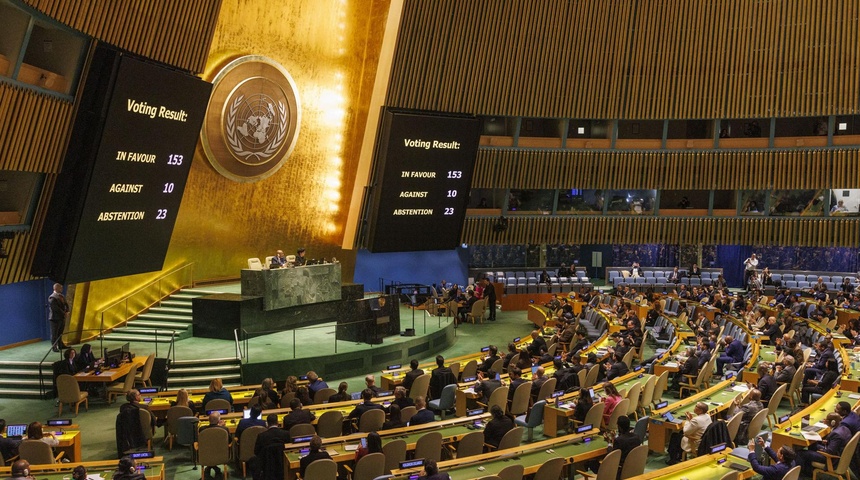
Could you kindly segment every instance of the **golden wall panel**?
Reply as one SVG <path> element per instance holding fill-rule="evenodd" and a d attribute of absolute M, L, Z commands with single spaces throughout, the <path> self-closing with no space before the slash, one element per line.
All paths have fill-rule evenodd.
<path fill-rule="evenodd" d="M 267 56 L 284 66 L 296 83 L 303 115 L 295 151 L 282 168 L 272 176 L 256 183 L 235 183 L 214 171 L 199 146 L 195 155 L 163 271 L 194 262 L 195 279 L 237 278 L 251 256 L 262 259 L 280 248 L 290 254 L 303 245 L 309 258 L 338 258 L 344 265 L 344 281 L 350 281 L 354 265 L 354 252 L 341 250 L 342 230 L 350 200 L 356 167 L 388 8 L 388 0 L 359 1 L 347 0 L 224 0 L 220 11 L 204 76 L 211 80 L 220 68 L 234 58 L 251 54 Z M 91 283 L 86 299 L 79 296 L 76 309 L 85 309 L 85 328 L 99 324 L 93 313 L 159 275 L 144 274 Z"/>
<path fill-rule="evenodd" d="M 611 189 L 701 189 L 705 190 L 782 189 L 819 189 L 826 188 L 849 189 L 860 188 L 860 148 L 781 151 L 703 151 L 657 152 L 533 150 L 485 148 L 478 151 L 472 188 L 557 189 L 562 188 Z"/>
<path fill-rule="evenodd" d="M 193 72 L 201 72 L 205 66 L 211 39 L 222 0 L 122 0 L 118 2 L 110 2 L 102 0 L 21 0 L 44 14 L 97 39 L 143 56 Z"/>
<path fill-rule="evenodd" d="M 572 216 L 568 217 L 508 217 L 508 226 L 505 232 L 493 231 L 498 219 L 473 217 L 466 219 L 462 237 L 464 243 L 479 245 L 558 244 L 641 244 L 646 243 L 689 244 L 725 244 L 829 247 L 833 246 L 856 247 L 858 239 L 858 219 L 784 219 L 770 218 L 760 219 L 738 218 L 685 218 Z"/>
<path fill-rule="evenodd" d="M 700 118 L 742 118 L 854 114 L 860 111 L 860 4 L 856 2 L 816 2 L 789 0 L 654 0 L 580 1 L 558 0 L 489 2 L 482 0 L 407 0 L 388 98 L 390 106 L 492 115 L 587 118 L 679 119 Z"/>

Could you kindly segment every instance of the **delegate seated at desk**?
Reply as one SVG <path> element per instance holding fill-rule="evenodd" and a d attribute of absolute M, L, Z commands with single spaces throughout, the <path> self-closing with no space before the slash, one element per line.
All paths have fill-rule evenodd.
<path fill-rule="evenodd" d="M 272 257 L 270 263 L 269 268 L 271 269 L 282 268 L 287 266 L 287 260 L 285 256 L 283 251 L 279 249 L 276 251 L 276 255 Z"/>
<path fill-rule="evenodd" d="M 306 265 L 307 261 L 305 257 L 305 249 L 300 247 L 297 251 L 296 257 L 294 262 L 294 266 L 299 267 L 297 266 L 302 266 Z"/>

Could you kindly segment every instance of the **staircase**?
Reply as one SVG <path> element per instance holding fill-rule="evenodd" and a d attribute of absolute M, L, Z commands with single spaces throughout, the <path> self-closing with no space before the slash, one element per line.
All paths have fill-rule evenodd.
<path fill-rule="evenodd" d="M 176 340 L 192 337 L 192 298 L 223 292 L 209 291 L 203 289 L 187 288 L 173 294 L 127 323 L 126 326 L 114 328 L 111 332 L 105 335 L 105 341 L 129 342 L 170 343 L 172 331 L 176 332 Z"/>
<path fill-rule="evenodd" d="M 3 361 L 0 370 L 0 398 L 36 398 L 40 397 L 39 380 L 39 362 L 35 361 Z M 50 390 L 52 387 L 52 368 L 51 361 L 47 361 L 42 366 L 45 383 Z"/>
<path fill-rule="evenodd" d="M 208 388 L 210 381 L 215 378 L 221 378 L 224 386 L 242 385 L 241 362 L 238 358 L 227 358 L 196 360 L 179 360 L 171 364 L 168 380 L 168 389 L 173 390 L 181 388 L 191 389 L 196 388 Z"/>

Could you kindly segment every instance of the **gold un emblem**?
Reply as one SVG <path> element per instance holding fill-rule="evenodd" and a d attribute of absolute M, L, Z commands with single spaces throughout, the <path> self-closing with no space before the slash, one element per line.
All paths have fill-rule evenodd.
<path fill-rule="evenodd" d="M 299 99 L 295 83 L 287 71 L 279 64 L 271 59 L 261 56 L 243 56 L 227 64 L 215 77 L 204 125 L 201 134 L 204 150 L 212 166 L 222 175 L 237 182 L 253 182 L 267 178 L 279 170 L 293 151 L 298 137 L 301 115 Z"/>

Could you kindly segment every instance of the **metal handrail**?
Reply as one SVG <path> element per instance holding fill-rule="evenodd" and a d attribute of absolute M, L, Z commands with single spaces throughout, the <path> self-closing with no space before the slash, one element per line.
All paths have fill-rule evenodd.
<path fill-rule="evenodd" d="M 165 273 L 121 298 L 97 311 L 97 314 L 100 319 L 100 340 L 103 342 L 104 333 L 106 329 L 111 329 L 124 324 L 135 315 L 129 315 L 129 310 L 128 303 L 129 299 L 138 294 L 147 290 L 154 285 L 158 286 L 157 302 L 141 309 L 141 311 L 161 302 L 165 298 L 175 292 L 188 286 L 194 287 L 193 268 L 195 264 L 193 262 L 175 268 Z M 162 281 L 169 276 L 187 269 L 190 271 L 190 280 L 188 284 L 180 283 L 176 289 L 166 292 L 162 290 Z M 122 320 L 105 328 L 105 314 L 115 306 L 125 303 L 125 313 Z"/>

